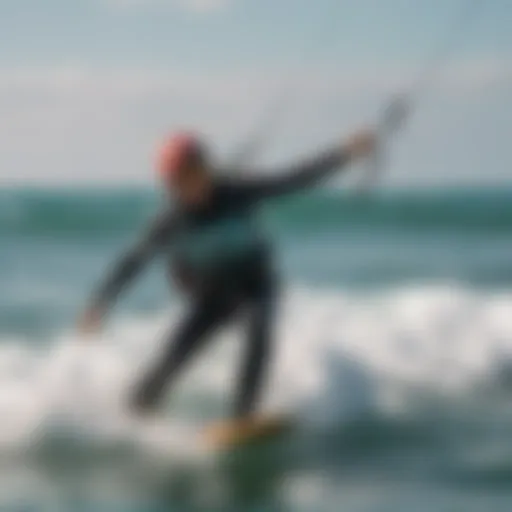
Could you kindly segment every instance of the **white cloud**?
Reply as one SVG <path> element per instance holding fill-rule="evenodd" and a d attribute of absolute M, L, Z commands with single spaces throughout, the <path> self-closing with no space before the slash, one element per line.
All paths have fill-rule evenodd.
<path fill-rule="evenodd" d="M 236 101 L 255 96 L 262 96 L 288 84 L 293 84 L 293 89 L 315 95 L 329 93 L 333 94 L 390 93 L 409 88 L 418 76 L 409 69 L 392 68 L 388 65 L 385 69 L 367 68 L 335 70 L 329 69 L 307 69 L 288 75 L 279 75 L 264 69 L 255 69 L 229 73 L 185 73 L 159 69 L 127 69 L 99 68 L 72 65 L 49 68 L 0 68 L 0 94 L 28 91 L 47 94 L 66 94 L 125 98 L 131 97 L 185 94 L 196 99 L 207 98 L 214 101 Z M 483 89 L 512 81 L 512 62 L 498 60 L 480 60 L 459 63 L 444 71 L 430 84 L 434 89 L 447 93 L 477 93 Z"/>
<path fill-rule="evenodd" d="M 52 69 L 0 69 L 0 182 L 55 182 L 128 180 L 143 181 L 151 179 L 150 162 L 154 142 L 167 129 L 183 125 L 199 127 L 223 149 L 229 149 L 269 108 L 269 101 L 284 79 L 264 71 L 238 74 L 196 75 L 150 70 L 110 70 L 74 67 Z M 427 164 L 439 147 L 443 147 L 443 159 L 451 160 L 456 168 L 466 169 L 482 159 L 487 138 L 494 154 L 508 155 L 508 144 L 500 134 L 506 134 L 505 118 L 498 99 L 506 100 L 512 81 L 512 67 L 504 62 L 477 61 L 461 64 L 448 70 L 429 93 L 428 106 L 421 110 L 410 130 L 403 166 L 410 174 L 411 162 Z M 313 145 L 374 116 L 383 99 L 410 83 L 413 75 L 405 70 L 345 70 L 341 73 L 310 71 L 296 75 L 284 127 L 277 132 L 276 153 L 289 154 L 298 150 L 304 152 Z M 478 144 L 467 143 L 472 138 L 478 140 Z M 487 116 L 488 122 L 482 123 L 482 115 Z"/>
<path fill-rule="evenodd" d="M 198 13 L 208 13 L 220 10 L 227 7 L 231 2 L 231 0 L 102 0 L 112 7 L 127 10 L 136 10 L 149 8 L 152 9 L 156 8 L 160 9 L 165 8 L 179 8 L 188 11 Z"/>
<path fill-rule="evenodd" d="M 181 0 L 180 4 L 185 8 L 198 12 L 209 12 L 227 7 L 229 3 L 229 0 Z"/>

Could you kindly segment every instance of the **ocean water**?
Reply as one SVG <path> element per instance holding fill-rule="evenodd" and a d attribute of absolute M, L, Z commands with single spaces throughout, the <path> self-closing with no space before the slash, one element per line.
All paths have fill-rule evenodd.
<path fill-rule="evenodd" d="M 0 510 L 12 511 L 254 511 L 435 512 L 510 511 L 512 507 L 512 189 L 384 192 L 372 198 L 356 198 L 341 192 L 303 195 L 265 207 L 261 219 L 274 238 L 283 279 L 274 357 L 263 407 L 267 410 L 291 410 L 297 417 L 297 429 L 290 437 L 264 447 L 219 457 L 199 444 L 198 430 L 206 420 L 222 417 L 229 406 L 242 341 L 237 323 L 221 331 L 166 399 L 160 418 L 143 424 L 127 416 L 122 404 L 134 380 L 157 355 L 164 336 L 182 312 L 180 297 L 162 279 L 161 261 L 156 260 L 122 298 L 101 335 L 84 340 L 74 332 L 74 320 L 111 261 L 131 242 L 158 206 L 158 198 L 146 191 L 2 190 L 0 199 Z"/>

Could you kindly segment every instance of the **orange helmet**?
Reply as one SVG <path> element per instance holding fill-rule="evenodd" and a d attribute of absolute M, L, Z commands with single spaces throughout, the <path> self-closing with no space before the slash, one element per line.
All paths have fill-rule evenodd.
<path fill-rule="evenodd" d="M 157 169 L 162 179 L 166 182 L 172 182 L 177 174 L 187 170 L 192 166 L 203 162 L 205 157 L 205 149 L 201 140 L 195 135 L 189 132 L 179 132 L 172 135 L 165 140 L 159 149 L 157 164 Z"/>

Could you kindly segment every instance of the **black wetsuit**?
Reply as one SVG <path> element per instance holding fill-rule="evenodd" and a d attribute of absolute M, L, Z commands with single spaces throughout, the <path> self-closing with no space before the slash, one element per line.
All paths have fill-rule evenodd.
<path fill-rule="evenodd" d="M 199 208 L 170 207 L 156 218 L 141 241 L 123 257 L 96 295 L 95 305 L 106 308 L 152 256 L 162 252 L 168 255 L 173 266 L 177 264 L 191 291 L 190 310 L 172 335 L 162 357 L 137 387 L 133 404 L 140 409 L 147 409 L 156 405 L 166 386 L 172 382 L 188 360 L 203 346 L 209 336 L 241 309 L 248 313 L 248 339 L 234 404 L 234 414 L 238 416 L 249 414 L 257 403 L 270 350 L 276 283 L 272 262 L 272 251 L 266 238 L 257 228 L 255 215 L 262 200 L 298 191 L 313 185 L 349 162 L 348 156 L 339 150 L 332 150 L 276 175 L 254 179 L 218 180 L 207 203 Z"/>

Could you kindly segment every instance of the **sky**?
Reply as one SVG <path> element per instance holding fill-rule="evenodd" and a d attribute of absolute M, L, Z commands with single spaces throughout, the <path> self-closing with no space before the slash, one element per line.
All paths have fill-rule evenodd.
<path fill-rule="evenodd" d="M 152 184 L 155 147 L 160 139 L 174 129 L 194 129 L 207 138 L 218 161 L 223 163 L 255 133 L 266 133 L 254 164 L 270 171 L 348 136 L 355 129 L 375 123 L 390 97 L 420 87 L 409 121 L 388 147 L 388 185 L 449 186 L 512 183 L 512 0 L 482 0 L 459 31 L 452 28 L 462 6 L 469 0 L 0 0 L 0 185 L 124 185 Z M 429 73 L 431 58 L 446 42 L 452 51 Z"/>

